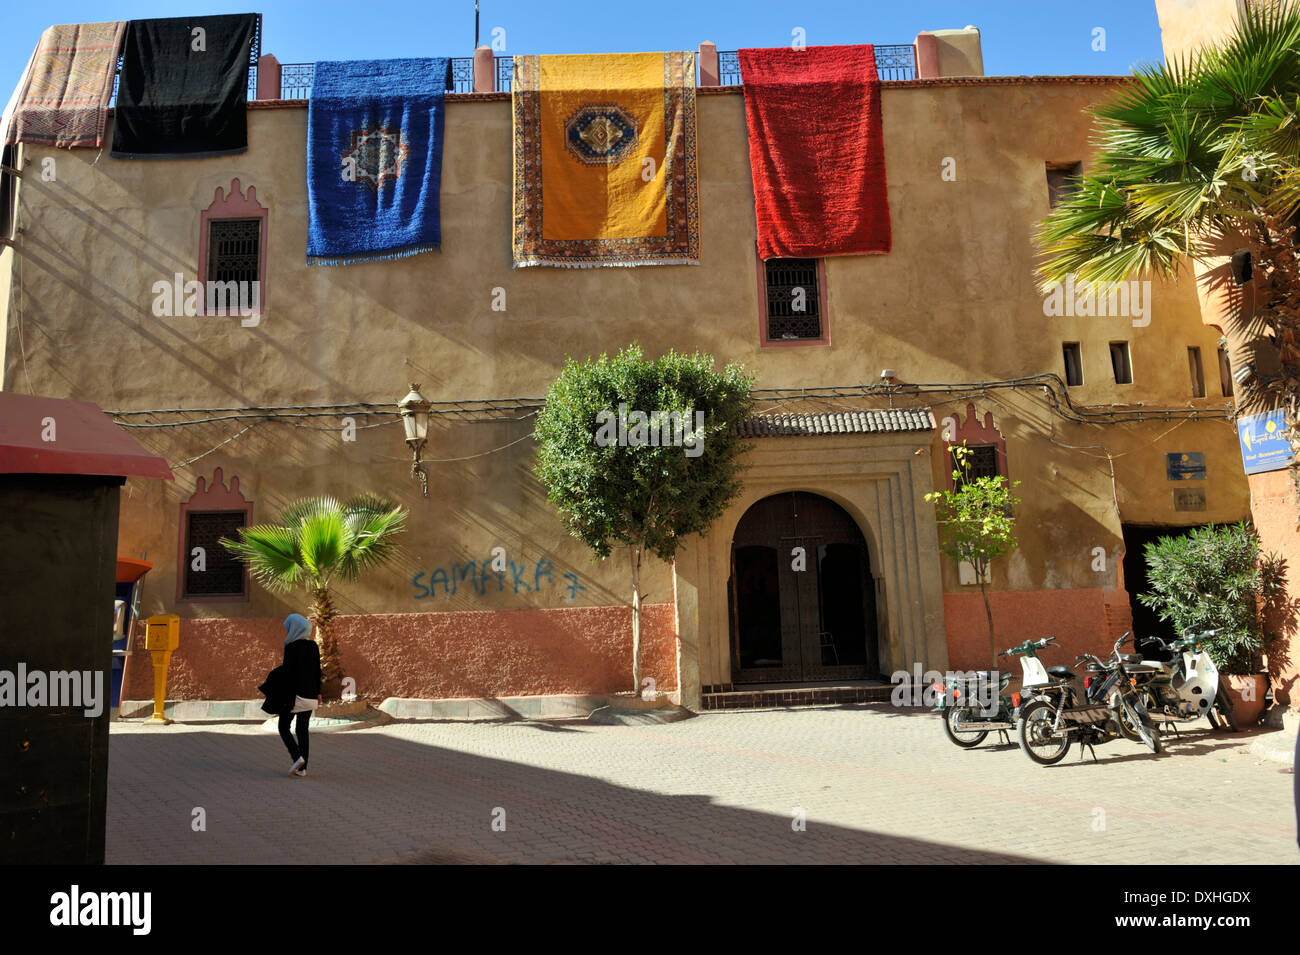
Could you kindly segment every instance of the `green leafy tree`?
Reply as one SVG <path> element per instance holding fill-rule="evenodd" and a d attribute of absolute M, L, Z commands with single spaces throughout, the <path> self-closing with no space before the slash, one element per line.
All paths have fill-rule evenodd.
<path fill-rule="evenodd" d="M 1219 628 L 1223 631 L 1210 640 L 1209 652 L 1219 670 L 1226 674 L 1244 675 L 1260 672 L 1260 655 L 1273 640 L 1264 633 L 1260 608 L 1284 593 L 1283 564 L 1279 556 L 1261 554 L 1260 541 L 1252 527 L 1243 523 L 1218 527 L 1208 525 L 1193 529 L 1189 534 L 1162 537 L 1144 546 L 1150 592 L 1138 595 L 1138 601 L 1156 611 L 1162 620 L 1170 622 L 1181 635 Z"/>
<path fill-rule="evenodd" d="M 926 500 L 935 504 L 937 517 L 941 531 L 941 552 L 957 562 L 968 562 L 974 569 L 986 611 L 992 669 L 998 668 L 994 624 L 985 579 L 993 560 L 1016 548 L 1014 508 L 1021 502 L 1011 492 L 1020 482 L 1009 482 L 1001 475 L 976 477 L 971 474 L 972 452 L 964 443 L 950 447 L 955 468 L 952 472 L 954 489 L 926 493 Z"/>
<path fill-rule="evenodd" d="M 404 529 L 406 510 L 375 494 L 362 494 L 344 501 L 331 497 L 315 497 L 298 500 L 283 510 L 277 524 L 265 524 L 239 529 L 239 540 L 223 539 L 219 542 L 249 566 L 253 578 L 271 590 L 284 592 L 301 583 L 313 595 L 308 617 L 316 627 L 322 654 L 323 694 L 335 698 L 340 694 L 342 678 L 340 652 L 330 623 L 337 615 L 330 592 L 335 580 L 357 580 L 362 573 L 391 560 L 396 548 L 395 537 Z"/>
<path fill-rule="evenodd" d="M 635 344 L 615 355 L 579 361 L 570 358 L 547 392 L 545 408 L 537 416 L 534 435 L 539 445 L 535 472 L 570 533 L 604 560 L 615 546 L 629 547 L 632 591 L 633 690 L 641 689 L 640 641 L 642 604 L 641 571 L 646 552 L 666 562 L 674 560 L 682 537 L 704 533 L 740 492 L 741 455 L 745 447 L 736 427 L 750 412 L 752 379 L 736 364 L 716 372 L 712 356 L 669 352 L 656 360 L 647 360 Z M 618 444 L 619 431 L 626 433 L 626 443 Z"/>
<path fill-rule="evenodd" d="M 1257 374 L 1238 390 L 1241 407 L 1286 407 L 1290 445 L 1300 451 L 1300 346 L 1300 263 L 1292 224 L 1300 203 L 1300 12 L 1294 2 L 1248 5 L 1225 40 L 1185 58 L 1140 68 L 1120 91 L 1092 110 L 1098 155 L 1076 190 L 1055 208 L 1041 226 L 1037 237 L 1043 256 L 1038 276 L 1047 287 L 1074 275 L 1076 286 L 1094 290 L 1144 274 L 1171 278 L 1188 262 L 1216 267 L 1227 254 L 1243 248 L 1250 251 L 1254 274 L 1250 313 L 1229 316 L 1251 346 L 1275 349 L 1282 369 L 1278 375 Z"/>

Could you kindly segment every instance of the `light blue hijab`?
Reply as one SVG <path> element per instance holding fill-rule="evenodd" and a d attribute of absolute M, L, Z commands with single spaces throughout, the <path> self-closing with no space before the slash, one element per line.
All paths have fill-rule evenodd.
<path fill-rule="evenodd" d="M 284 624 L 287 634 L 285 641 L 285 647 L 297 640 L 311 637 L 312 623 L 304 616 L 294 613 L 285 618 Z"/>

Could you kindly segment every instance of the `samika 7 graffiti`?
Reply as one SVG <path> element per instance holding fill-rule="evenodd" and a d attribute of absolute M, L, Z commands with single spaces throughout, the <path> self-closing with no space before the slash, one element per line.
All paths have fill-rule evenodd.
<path fill-rule="evenodd" d="M 514 594 L 543 591 L 543 583 L 547 590 L 562 589 L 566 591 L 566 600 L 573 601 L 579 592 L 586 590 L 575 573 L 565 572 L 559 575 L 563 582 L 557 581 L 553 563 L 543 556 L 532 565 L 506 560 L 502 554 L 480 561 L 455 562 L 428 572 L 419 572 L 412 577 L 413 600 L 455 595 L 459 592 L 470 592 L 481 597 L 493 593 L 503 593 L 508 584 Z M 492 583 L 496 583 L 496 591 L 491 590 Z"/>

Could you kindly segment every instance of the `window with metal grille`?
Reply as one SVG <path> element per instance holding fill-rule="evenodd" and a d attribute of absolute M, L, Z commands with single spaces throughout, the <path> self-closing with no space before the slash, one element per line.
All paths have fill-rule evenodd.
<path fill-rule="evenodd" d="M 187 513 L 186 550 L 183 556 L 185 571 L 184 596 L 246 596 L 246 577 L 244 565 L 219 543 L 221 537 L 236 539 L 238 530 L 246 525 L 247 517 L 244 511 L 197 511 Z M 197 561 L 196 548 L 203 548 L 202 562 Z M 204 568 L 196 571 L 196 565 Z"/>
<path fill-rule="evenodd" d="M 767 335 L 768 341 L 795 340 L 822 339 L 821 290 L 819 286 L 818 259 L 769 259 L 763 263 L 765 275 Z"/>
<path fill-rule="evenodd" d="M 209 220 L 208 268 L 206 277 L 208 281 L 251 283 L 259 280 L 261 219 L 214 219 Z"/>
<path fill-rule="evenodd" d="M 969 447 L 970 455 L 968 459 L 968 466 L 967 475 L 971 481 L 983 477 L 998 477 L 1001 473 L 998 461 L 998 449 L 996 445 L 974 445 Z"/>

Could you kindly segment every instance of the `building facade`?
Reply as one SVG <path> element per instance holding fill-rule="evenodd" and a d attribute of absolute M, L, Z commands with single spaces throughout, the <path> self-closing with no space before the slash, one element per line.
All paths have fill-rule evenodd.
<path fill-rule="evenodd" d="M 717 55 L 702 46 L 698 123 L 702 264 L 604 269 L 511 268 L 511 107 L 508 92 L 448 94 L 441 191 L 442 252 L 346 267 L 307 266 L 306 103 L 270 92 L 249 104 L 247 153 L 203 159 L 127 162 L 85 151 L 22 146 L 12 239 L 0 251 L 4 390 L 96 401 L 176 471 L 176 483 L 128 482 L 121 499 L 120 554 L 153 562 L 140 613 L 177 612 L 184 620 L 170 684 L 177 698 L 248 699 L 278 653 L 283 615 L 304 608 L 306 596 L 263 591 L 213 543 L 243 524 L 267 522 L 297 496 L 378 491 L 411 509 L 398 562 L 338 591 L 344 668 L 360 696 L 456 698 L 610 692 L 631 689 L 630 568 L 626 553 L 600 563 L 564 529 L 532 472 L 531 415 L 562 363 L 639 343 L 647 354 L 698 350 L 753 371 L 758 402 L 743 494 L 705 536 L 688 540 L 674 565 L 651 564 L 642 672 L 685 705 L 722 705 L 752 685 L 837 684 L 921 670 L 986 666 L 988 642 L 983 601 L 972 573 L 943 557 L 930 491 L 950 485 L 949 441 L 978 448 L 977 467 L 1016 481 L 1018 549 L 994 563 L 987 583 L 1000 647 L 1056 633 L 1063 664 L 1133 628 L 1143 542 L 1168 529 L 1248 518 L 1250 499 L 1231 418 L 1231 380 L 1217 330 L 1203 323 L 1194 280 L 1134 286 L 1119 308 L 1045 296 L 1034 281 L 1034 226 L 1090 157 L 1088 108 L 1119 88 L 1115 77 L 983 77 L 976 31 L 948 31 L 916 38 L 916 78 L 884 82 L 881 98 L 893 250 L 885 255 L 759 260 L 742 86 L 708 85 Z M 184 315 L 183 284 L 240 255 L 262 280 L 256 317 Z M 413 480 L 395 404 L 413 381 L 436 406 L 426 451 L 429 495 Z M 147 666 L 128 667 L 126 699 L 148 696 Z M 791 315 L 785 305 L 792 288 L 810 289 L 815 314 Z"/>

